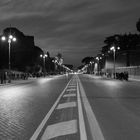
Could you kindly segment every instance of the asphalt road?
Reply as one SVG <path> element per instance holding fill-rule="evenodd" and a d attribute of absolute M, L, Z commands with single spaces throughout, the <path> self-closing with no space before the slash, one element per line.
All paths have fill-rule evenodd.
<path fill-rule="evenodd" d="M 65 76 L 55 76 L 57 77 L 47 78 L 41 78 L 34 81 L 22 83 L 3 86 L 0 87 L 0 140 L 29 140 L 38 126 L 50 109 L 58 97 L 59 95 L 63 90 L 68 82 L 69 79 Z"/>
<path fill-rule="evenodd" d="M 103 135 L 104 140 L 139 140 L 140 138 L 140 82 L 128 81 L 130 82 L 114 80 L 101 79 L 93 76 L 82 75 L 80 76 L 79 76 L 81 81 L 87 97 L 98 123 L 100 127 L 100 130 Z M 89 130 L 92 134 L 95 133 L 93 130 Z"/>
<path fill-rule="evenodd" d="M 85 75 L 71 75 L 67 76 L 66 75 L 62 76 L 58 76 L 49 78 L 42 78 L 32 81 L 12 85 L 2 86 L 0 88 L 0 140 L 72 140 L 133 140 L 139 140 L 140 138 L 140 82 L 130 82 L 114 80 L 110 80 L 98 78 L 93 76 Z"/>

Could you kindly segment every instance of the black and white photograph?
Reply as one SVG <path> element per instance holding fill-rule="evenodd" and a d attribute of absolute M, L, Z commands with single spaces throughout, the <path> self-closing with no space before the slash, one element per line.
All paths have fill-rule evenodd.
<path fill-rule="evenodd" d="M 0 140 L 140 140 L 140 0 L 0 0 Z"/>

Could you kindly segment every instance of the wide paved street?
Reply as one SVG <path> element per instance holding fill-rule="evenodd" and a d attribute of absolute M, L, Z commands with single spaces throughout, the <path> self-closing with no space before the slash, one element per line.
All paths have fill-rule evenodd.
<path fill-rule="evenodd" d="M 86 95 L 88 98 L 90 104 L 100 127 L 100 131 L 101 131 L 103 135 L 105 140 L 139 140 L 140 138 L 140 82 L 129 81 L 129 82 L 124 81 L 114 80 L 101 79 L 96 77 L 90 76 L 80 76 L 80 78 L 84 87 Z M 94 133 L 91 129 L 91 133 L 93 134 Z"/>
<path fill-rule="evenodd" d="M 0 140 L 69 140 L 133 140 L 139 140 L 140 136 L 140 82 L 130 81 L 129 82 L 110 79 L 105 79 L 94 76 L 88 75 L 74 75 L 76 74 L 67 76 L 65 75 L 41 78 L 29 82 L 29 81 L 17 84 L 2 86 L 0 88 Z"/>
<path fill-rule="evenodd" d="M 42 78 L 29 82 L 21 83 L 13 85 L 0 86 L 0 140 L 29 140 L 29 139 L 50 109 L 53 104 L 65 87 L 67 83 L 68 79 L 67 80 L 65 76 L 55 76 L 57 77 L 47 78 Z"/>

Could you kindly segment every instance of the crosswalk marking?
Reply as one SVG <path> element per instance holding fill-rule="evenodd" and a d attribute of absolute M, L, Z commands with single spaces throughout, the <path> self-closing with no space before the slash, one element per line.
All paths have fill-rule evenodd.
<path fill-rule="evenodd" d="M 66 102 L 68 103 L 59 104 L 57 108 L 57 109 L 61 109 L 73 107 L 76 107 L 76 102 Z"/>
<path fill-rule="evenodd" d="M 75 97 L 77 95 L 73 93 L 74 94 L 66 94 L 62 97 Z"/>
<path fill-rule="evenodd" d="M 55 124 L 51 125 L 48 126 L 45 131 L 41 139 L 42 140 L 48 140 L 56 137 L 61 136 L 72 134 L 78 133 L 77 132 L 77 120 L 70 120 L 72 121 L 68 121 Z"/>

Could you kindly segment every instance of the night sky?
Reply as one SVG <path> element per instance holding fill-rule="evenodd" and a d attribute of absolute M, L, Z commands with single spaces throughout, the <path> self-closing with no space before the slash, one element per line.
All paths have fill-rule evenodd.
<path fill-rule="evenodd" d="M 55 56 L 58 52 L 62 53 L 64 59 L 64 63 L 67 63 L 76 65 L 80 65 L 83 57 L 90 56 L 95 56 L 99 51 L 104 44 L 103 43 L 105 37 L 113 35 L 117 33 L 119 34 L 128 33 L 138 33 L 136 29 L 136 23 L 140 17 L 140 0 L 0 0 L 0 31 L 2 34 L 2 30 L 10 25 L 17 28 L 25 34 L 29 35 L 33 35 L 35 38 L 35 44 L 44 50 L 49 51 L 51 56 Z"/>

